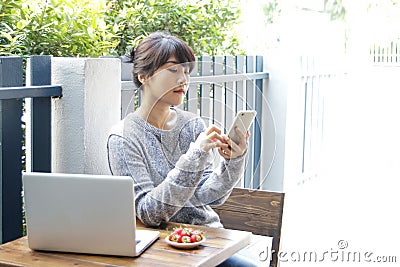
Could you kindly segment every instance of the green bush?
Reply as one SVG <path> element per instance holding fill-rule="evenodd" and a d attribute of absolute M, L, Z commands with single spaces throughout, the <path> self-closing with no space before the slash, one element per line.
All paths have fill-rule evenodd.
<path fill-rule="evenodd" d="M 130 46 L 135 46 L 145 35 L 158 30 L 165 30 L 180 37 L 189 43 L 194 49 L 196 54 L 238 54 L 238 40 L 235 35 L 233 27 L 239 20 L 238 0 L 181 1 L 169 0 L 162 1 L 146 0 L 139 1 L 109 0 L 98 1 L 88 0 L 4 0 L 0 5 L 0 55 L 21 55 L 19 56 L 46 54 L 57 56 L 95 56 L 109 55 L 118 56 L 126 53 Z"/>

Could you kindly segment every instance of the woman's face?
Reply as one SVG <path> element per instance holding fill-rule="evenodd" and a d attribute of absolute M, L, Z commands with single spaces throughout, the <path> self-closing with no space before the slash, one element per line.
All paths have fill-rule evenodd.
<path fill-rule="evenodd" d="M 154 74 L 145 81 L 144 86 L 144 97 L 150 97 L 152 101 L 159 104 L 163 103 L 170 106 L 175 106 L 181 104 L 187 92 L 190 72 L 189 63 L 179 63 L 174 56 L 171 56 L 166 63 L 156 70 Z"/>

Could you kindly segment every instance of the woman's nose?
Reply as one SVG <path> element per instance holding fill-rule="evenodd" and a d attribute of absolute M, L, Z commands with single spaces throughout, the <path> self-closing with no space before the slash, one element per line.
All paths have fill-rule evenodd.
<path fill-rule="evenodd" d="M 187 84 L 188 82 L 188 78 L 186 74 L 184 73 L 186 72 L 180 72 L 178 79 L 178 84 Z"/>

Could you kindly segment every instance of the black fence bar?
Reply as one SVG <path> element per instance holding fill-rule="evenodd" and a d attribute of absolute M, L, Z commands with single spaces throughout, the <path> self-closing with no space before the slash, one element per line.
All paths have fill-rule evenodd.
<path fill-rule="evenodd" d="M 3 243 L 13 240 L 22 236 L 22 197 L 21 199 L 22 185 L 21 173 L 22 167 L 22 130 L 21 126 L 22 108 L 22 99 L 0 99 L 0 185 L 1 189 L 0 194 L 0 241 Z M 0 57 L 0 86 L 4 87 L 11 86 L 23 86 L 22 63 L 22 58 L 18 57 Z"/>
<path fill-rule="evenodd" d="M 41 86 L 8 87 L 0 87 L 0 99 L 12 99 L 25 98 L 48 97 L 61 97 L 62 95 L 62 87 L 58 85 L 43 85 Z"/>
<path fill-rule="evenodd" d="M 256 122 L 251 125 L 250 130 L 251 134 L 248 141 L 249 146 L 248 147 L 248 153 L 249 155 L 245 172 L 244 177 L 244 188 L 257 188 L 258 185 L 254 183 L 254 167 L 253 169 L 254 163 L 254 148 L 255 150 L 254 141 L 254 129 L 255 125 L 260 122 L 254 121 Z M 255 101 L 255 89 L 256 89 L 255 85 L 254 80 L 249 80 L 245 83 L 247 88 L 245 89 L 246 93 L 246 109 L 256 110 Z M 255 65 L 254 60 L 255 62 L 254 56 L 246 56 L 246 75 L 250 75 L 250 74 L 255 72 Z M 261 111 L 257 110 L 257 114 Z"/>
<path fill-rule="evenodd" d="M 254 188 L 259 189 L 261 188 L 260 179 L 260 169 L 261 161 L 260 157 L 261 153 L 261 143 L 262 145 L 261 138 L 262 140 L 260 125 L 262 122 L 262 118 L 263 88 L 263 80 L 258 79 L 254 81 L 256 86 L 255 91 L 255 108 L 258 112 L 257 113 L 255 122 L 254 127 L 254 159 L 253 166 Z M 256 72 L 263 72 L 263 56 L 256 56 Z"/>
<path fill-rule="evenodd" d="M 51 172 L 51 97 L 36 97 L 31 99 L 31 131 L 32 141 L 31 146 L 32 150 L 31 161 L 32 171 L 43 172 Z M 42 85 L 51 85 L 51 56 L 33 56 L 29 59 L 30 75 L 30 83 L 35 86 Z"/>

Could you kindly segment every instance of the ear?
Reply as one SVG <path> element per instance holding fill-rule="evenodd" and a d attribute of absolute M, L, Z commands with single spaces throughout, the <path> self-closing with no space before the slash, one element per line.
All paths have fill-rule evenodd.
<path fill-rule="evenodd" d="M 138 80 L 143 84 L 147 81 L 147 77 L 145 75 L 141 74 L 138 75 Z"/>

